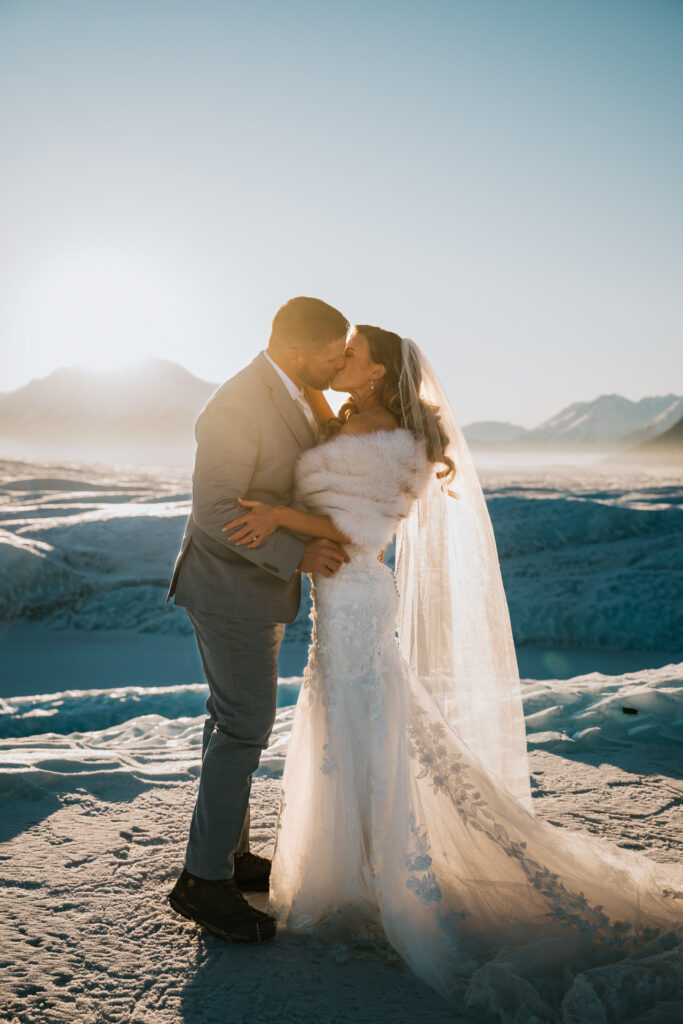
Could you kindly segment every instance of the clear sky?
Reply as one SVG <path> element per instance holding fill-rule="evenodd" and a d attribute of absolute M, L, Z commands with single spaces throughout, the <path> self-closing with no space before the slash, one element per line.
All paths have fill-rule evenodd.
<path fill-rule="evenodd" d="M 341 308 L 352 321 L 378 323 L 422 344 L 447 385 L 461 423 L 494 418 L 532 426 L 572 402 L 615 391 L 632 398 L 683 390 L 683 0 L 393 0 L 210 2 L 206 0 L 0 0 L 0 392 L 73 362 L 122 363 L 149 354 L 176 360 L 207 380 L 224 380 L 264 345 L 273 310 L 296 293 L 318 296 Z"/>

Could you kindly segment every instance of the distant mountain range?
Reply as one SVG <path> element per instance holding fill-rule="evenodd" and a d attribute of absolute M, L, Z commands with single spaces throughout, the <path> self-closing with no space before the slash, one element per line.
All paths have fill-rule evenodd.
<path fill-rule="evenodd" d="M 683 418 L 683 397 L 673 394 L 644 398 L 636 403 L 616 394 L 600 396 L 590 402 L 575 402 L 532 430 L 506 423 L 486 422 L 470 424 L 462 429 L 473 449 L 485 447 L 527 449 L 552 447 L 569 449 L 599 447 L 630 448 L 662 435 Z"/>
<path fill-rule="evenodd" d="M 174 362 L 150 358 L 133 368 L 114 372 L 94 371 L 78 367 L 61 368 L 14 391 L 0 394 L 0 438 L 38 442 L 48 440 L 53 444 L 89 443 L 184 444 L 192 443 L 194 422 L 199 412 L 218 385 L 201 380 Z M 673 453 L 683 446 L 683 396 L 671 395 L 648 397 L 635 402 L 616 394 L 600 396 L 589 402 L 576 402 L 531 430 L 508 422 L 488 421 L 471 423 L 462 429 L 472 449 L 506 450 L 611 448 L 623 451 L 631 450 L 646 459 L 656 449 Z"/>

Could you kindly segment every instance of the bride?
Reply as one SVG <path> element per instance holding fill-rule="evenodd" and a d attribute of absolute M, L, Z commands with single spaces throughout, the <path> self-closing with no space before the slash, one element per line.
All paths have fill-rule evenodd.
<path fill-rule="evenodd" d="M 503 1021 L 606 1020 L 606 1016 L 582 1016 L 613 983 L 624 988 L 624 960 L 669 964 L 679 916 L 672 883 L 682 884 L 675 868 L 533 817 L 523 715 L 513 642 L 492 527 L 467 445 L 429 364 L 413 342 L 376 327 L 358 326 L 347 343 L 346 364 L 331 385 L 351 395 L 336 419 L 320 395 L 312 397 L 329 418 L 327 442 L 301 454 L 297 469 L 297 510 L 243 501 L 248 510 L 239 522 L 241 543 L 256 543 L 280 526 L 343 543 L 351 559 L 333 577 L 313 577 L 313 636 L 286 761 L 271 880 L 271 905 L 290 930 L 356 941 L 388 941 L 420 977 L 449 999 L 498 1013 Z M 397 578 L 378 557 L 396 532 Z"/>

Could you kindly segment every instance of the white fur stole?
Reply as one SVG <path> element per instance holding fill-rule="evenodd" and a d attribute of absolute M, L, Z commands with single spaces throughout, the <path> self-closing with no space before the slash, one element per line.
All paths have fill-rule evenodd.
<path fill-rule="evenodd" d="M 329 515 L 336 527 L 349 538 L 350 542 L 362 546 L 384 548 L 390 542 L 400 519 L 408 516 L 415 500 L 432 472 L 437 470 L 427 460 L 423 447 L 406 428 L 355 435 L 338 435 L 329 441 L 302 453 L 295 469 L 295 494 L 297 503 L 316 513 Z"/>

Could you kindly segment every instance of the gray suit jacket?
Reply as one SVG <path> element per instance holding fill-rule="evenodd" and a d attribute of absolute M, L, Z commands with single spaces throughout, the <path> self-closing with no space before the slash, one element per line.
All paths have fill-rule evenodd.
<path fill-rule="evenodd" d="M 262 352 L 245 368 L 220 387 L 203 409 L 196 423 L 197 448 L 193 478 L 192 506 L 167 597 L 174 596 L 176 604 L 226 616 L 274 622 L 290 622 L 297 616 L 300 600 L 300 574 L 296 571 L 306 544 L 306 538 L 279 528 L 257 548 L 237 547 L 221 528 L 246 511 L 236 501 L 237 497 L 287 505 L 293 501 L 293 469 L 300 452 L 316 444 L 311 426 Z"/>

